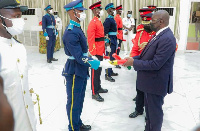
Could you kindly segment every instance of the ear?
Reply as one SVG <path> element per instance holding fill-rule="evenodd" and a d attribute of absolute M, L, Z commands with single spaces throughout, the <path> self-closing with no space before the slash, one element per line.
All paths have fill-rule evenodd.
<path fill-rule="evenodd" d="M 164 20 L 162 18 L 160 21 L 160 24 L 163 24 L 164 22 Z"/>

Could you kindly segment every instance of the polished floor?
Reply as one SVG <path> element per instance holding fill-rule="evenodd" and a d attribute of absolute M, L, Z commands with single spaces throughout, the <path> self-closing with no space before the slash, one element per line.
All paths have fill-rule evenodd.
<path fill-rule="evenodd" d="M 128 117 L 130 113 L 134 111 L 135 104 L 132 100 L 136 94 L 135 85 L 136 77 L 136 73 L 133 69 L 128 71 L 126 68 L 118 69 L 115 68 L 114 71 L 119 73 L 119 76 L 115 77 L 116 82 L 112 83 L 105 81 L 104 75 L 105 71 L 102 71 L 102 87 L 110 91 L 106 94 L 102 94 L 102 96 L 106 101 L 102 103 L 92 100 L 91 95 L 91 91 L 90 80 L 88 80 L 83 112 L 81 117 L 84 123 L 92 126 L 92 131 L 144 131 L 144 120 L 145 114 L 132 119 Z M 38 131 L 68 131 L 68 121 L 65 108 L 66 108 L 66 91 L 64 83 L 64 79 L 61 75 L 62 70 L 67 58 L 62 49 L 54 54 L 54 57 L 60 60 L 47 65 L 46 59 L 46 55 L 40 54 L 37 47 L 29 47 L 27 46 L 29 77 L 30 88 L 33 88 L 40 97 L 41 115 L 43 123 L 41 125 L 38 121 L 37 127 Z M 186 53 L 181 53 L 177 52 L 176 54 L 174 68 L 174 91 L 172 94 L 165 96 L 165 102 L 163 106 L 164 114 L 164 119 L 162 131 L 191 131 L 200 121 L 200 52 Z M 38 119 L 38 107 L 36 103 L 35 110 Z"/>

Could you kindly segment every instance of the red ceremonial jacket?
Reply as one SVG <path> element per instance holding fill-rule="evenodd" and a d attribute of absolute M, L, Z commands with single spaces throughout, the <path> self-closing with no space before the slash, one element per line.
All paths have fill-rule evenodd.
<path fill-rule="evenodd" d="M 122 19 L 118 13 L 115 17 L 115 19 L 117 26 L 117 30 L 118 34 L 117 35 L 117 39 L 123 40 L 123 29 L 122 31 L 123 26 Z M 120 29 L 120 30 L 119 31 L 119 29 Z"/>
<path fill-rule="evenodd" d="M 98 55 L 103 56 L 103 54 L 105 50 L 105 42 L 104 40 L 100 41 L 96 42 L 98 41 L 95 41 L 95 38 L 104 38 L 104 28 L 102 23 L 99 19 L 98 17 L 95 17 L 90 21 L 87 31 L 88 38 L 87 39 L 88 41 L 89 51 L 91 55 Z"/>
<path fill-rule="evenodd" d="M 149 33 L 144 30 L 144 25 L 141 24 L 137 26 L 137 32 L 135 37 L 132 41 L 134 45 L 133 45 L 130 55 L 130 57 L 132 57 L 140 55 L 143 49 L 144 49 L 148 42 L 152 37 L 152 36 L 156 34 L 156 32 L 153 32 L 155 31 Z"/>

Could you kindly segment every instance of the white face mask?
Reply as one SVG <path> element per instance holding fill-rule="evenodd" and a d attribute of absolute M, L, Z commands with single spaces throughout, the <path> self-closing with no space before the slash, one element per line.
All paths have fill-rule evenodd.
<path fill-rule="evenodd" d="M 49 10 L 49 13 L 52 14 L 54 13 L 53 10 Z"/>
<path fill-rule="evenodd" d="M 112 11 L 115 13 L 113 13 L 115 17 L 116 13 L 116 10 Z"/>
<path fill-rule="evenodd" d="M 85 12 L 80 12 L 82 13 L 78 13 L 80 14 L 80 18 L 76 16 L 74 17 L 78 18 L 78 19 L 80 22 L 85 20 L 86 16 Z"/>
<path fill-rule="evenodd" d="M 131 18 L 132 16 L 132 14 L 128 14 L 127 17 Z"/>
<path fill-rule="evenodd" d="M 5 19 L 10 20 L 12 21 L 12 25 L 14 26 L 10 27 L 6 27 L 6 26 L 2 24 L 6 29 L 12 36 L 21 34 L 24 30 L 24 27 L 25 23 L 23 18 L 11 18 L 13 19 L 6 18 L 2 16 L 1 17 Z"/>
<path fill-rule="evenodd" d="M 103 16 L 104 15 L 104 11 L 102 10 L 98 13 L 100 13 L 99 16 Z"/>

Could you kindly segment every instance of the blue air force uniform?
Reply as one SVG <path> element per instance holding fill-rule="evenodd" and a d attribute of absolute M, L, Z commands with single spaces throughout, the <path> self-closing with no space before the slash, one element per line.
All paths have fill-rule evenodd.
<path fill-rule="evenodd" d="M 109 15 L 105 20 L 103 24 L 104 28 L 104 33 L 106 36 L 107 34 L 110 39 L 111 46 L 110 44 L 111 51 L 110 53 L 108 52 L 105 53 L 107 54 L 105 55 L 110 56 L 110 60 L 114 60 L 116 59 L 111 56 L 113 55 L 111 54 L 116 53 L 116 49 L 118 48 L 117 45 L 118 47 L 117 40 L 117 25 L 115 20 L 113 16 Z M 106 71 L 106 76 L 109 76 L 110 77 L 112 73 L 113 73 L 112 68 L 108 68 Z M 111 8 L 115 8 L 114 7 L 113 3 L 108 4 L 105 8 L 105 10 L 107 10 Z"/>
<path fill-rule="evenodd" d="M 42 21 L 42 27 L 44 35 L 46 38 L 48 35 L 49 39 L 48 41 L 47 39 L 47 60 L 52 60 L 53 58 L 54 49 L 55 45 L 57 32 L 56 33 L 55 25 L 56 25 L 54 16 L 50 14 L 47 13 L 47 14 L 43 16 Z M 52 5 L 48 5 L 44 10 L 52 9 L 51 6 Z"/>
<path fill-rule="evenodd" d="M 63 39 L 65 54 L 70 57 L 68 58 L 64 68 L 62 74 L 66 79 L 67 83 L 66 85 L 67 95 L 67 104 L 66 106 L 69 123 L 69 131 L 79 131 L 79 130 L 83 124 L 81 119 L 80 116 L 82 112 L 83 105 L 85 94 L 86 87 L 87 83 L 87 78 L 89 75 L 89 67 L 90 67 L 96 70 L 99 66 L 100 65 L 100 61 L 96 60 L 94 60 L 87 55 L 88 50 L 87 41 L 85 35 L 80 26 L 80 24 L 72 20 L 70 20 L 70 22 L 68 26 L 67 26 L 63 36 Z M 64 7 L 66 11 L 68 11 L 72 9 L 82 10 L 86 10 L 82 5 L 82 0 L 78 0 L 70 3 Z"/>

